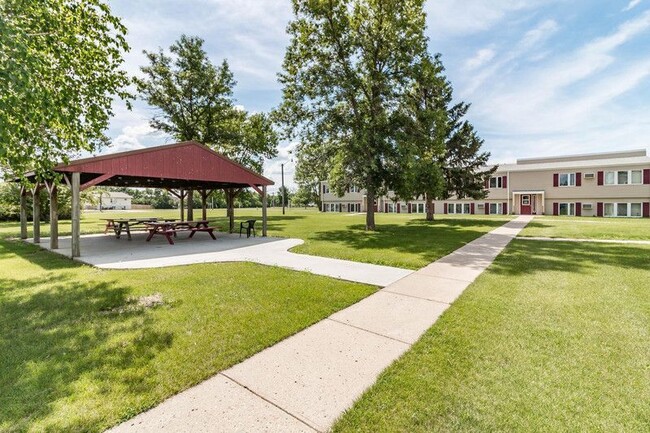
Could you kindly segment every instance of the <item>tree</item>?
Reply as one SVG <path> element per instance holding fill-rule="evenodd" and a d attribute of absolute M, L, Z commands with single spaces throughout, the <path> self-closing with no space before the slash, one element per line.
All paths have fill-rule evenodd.
<path fill-rule="evenodd" d="M 314 190 L 308 186 L 300 186 L 297 190 L 293 195 L 292 199 L 292 203 L 296 206 L 302 206 L 306 207 L 313 203 L 316 203 L 320 196 L 314 193 Z"/>
<path fill-rule="evenodd" d="M 273 157 L 277 155 L 278 136 L 274 129 L 270 116 L 263 113 L 250 114 L 236 107 L 232 95 L 236 82 L 225 59 L 218 68 L 213 65 L 203 47 L 202 38 L 183 36 L 168 49 L 173 56 L 169 56 L 161 49 L 156 53 L 145 52 L 150 64 L 141 68 L 146 77 L 135 80 L 139 91 L 148 104 L 160 109 L 150 122 L 152 127 L 168 134 L 178 141 L 194 140 L 209 146 L 218 152 L 260 173 L 264 159 Z M 229 189 L 226 193 L 231 232 L 234 227 L 234 201 L 239 190 Z"/>
<path fill-rule="evenodd" d="M 294 17 L 288 28 L 291 40 L 286 52 L 280 80 L 283 86 L 283 100 L 280 113 L 288 137 L 299 137 L 305 152 L 308 146 L 327 146 L 329 174 L 327 179 L 333 190 L 342 195 L 348 186 L 357 185 L 366 189 L 368 202 L 366 218 L 366 229 L 375 230 L 373 201 L 392 183 L 401 166 L 399 145 L 396 139 L 398 127 L 395 117 L 398 104 L 405 88 L 412 79 L 413 68 L 426 53 L 425 16 L 422 6 L 424 0 L 347 0 L 309 1 L 293 0 Z"/>
<path fill-rule="evenodd" d="M 398 196 L 408 199 L 418 196 L 423 196 L 426 203 L 426 220 L 433 220 L 433 200 L 444 199 L 454 196 L 459 199 L 468 198 L 479 199 L 485 197 L 484 180 L 490 176 L 498 167 L 486 168 L 490 153 L 480 151 L 483 142 L 468 121 L 463 119 L 470 106 L 462 101 L 452 105 L 453 91 L 451 84 L 443 74 L 444 70 L 439 54 L 431 58 L 423 58 L 417 68 L 416 79 L 403 102 L 401 113 L 402 132 L 401 139 L 407 144 L 401 148 L 406 153 L 404 169 L 395 189 Z"/>
<path fill-rule="evenodd" d="M 126 72 L 120 69 L 123 62 L 122 54 L 129 48 L 125 39 L 126 29 L 111 12 L 109 6 L 103 0 L 42 0 L 38 1 L 2 0 L 0 4 L 0 109 L 0 166 L 8 167 L 15 175 L 20 176 L 27 170 L 35 170 L 38 177 L 47 177 L 52 167 L 62 161 L 67 162 L 71 156 L 82 151 L 93 152 L 108 142 L 104 132 L 113 113 L 111 107 L 114 97 L 125 100 L 128 106 L 130 96 L 125 89 L 130 82 Z"/>

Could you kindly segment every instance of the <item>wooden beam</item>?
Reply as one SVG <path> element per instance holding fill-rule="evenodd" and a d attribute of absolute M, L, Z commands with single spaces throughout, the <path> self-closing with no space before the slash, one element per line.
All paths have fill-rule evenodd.
<path fill-rule="evenodd" d="M 264 194 L 262 190 L 257 186 L 252 184 L 249 184 L 250 187 L 257 191 L 260 196 L 262 196 Z"/>
<path fill-rule="evenodd" d="M 265 237 L 267 236 L 267 202 L 266 185 L 262 185 L 262 190 L 262 236 Z"/>
<path fill-rule="evenodd" d="M 80 196 L 80 173 L 76 172 L 72 174 L 71 184 L 72 196 L 72 226 L 71 249 L 71 253 L 72 257 L 80 257 L 80 213 L 81 209 Z"/>
<path fill-rule="evenodd" d="M 52 182 L 48 189 L 50 201 L 50 249 L 59 249 L 58 230 L 58 194 L 57 187 L 56 183 Z"/>
<path fill-rule="evenodd" d="M 24 186 L 21 186 L 20 195 L 20 216 L 21 236 L 20 234 L 21 239 L 27 239 L 28 236 L 27 231 L 27 192 Z"/>
<path fill-rule="evenodd" d="M 41 184 L 37 184 L 32 190 L 33 200 L 33 208 L 32 212 L 33 216 L 33 243 L 40 243 L 40 230 L 41 208 L 40 197 L 39 192 L 41 188 Z"/>
<path fill-rule="evenodd" d="M 209 195 L 209 193 L 204 189 L 203 188 L 200 192 L 201 199 L 202 213 L 202 220 L 207 220 L 207 199 Z"/>
<path fill-rule="evenodd" d="M 81 185 L 80 186 L 80 191 L 83 191 L 88 188 L 96 185 L 100 183 L 113 177 L 113 174 L 103 174 L 98 177 L 87 182 Z"/>
<path fill-rule="evenodd" d="M 187 217 L 188 221 L 192 221 L 194 220 L 193 211 L 193 189 L 189 188 L 187 192 Z"/>

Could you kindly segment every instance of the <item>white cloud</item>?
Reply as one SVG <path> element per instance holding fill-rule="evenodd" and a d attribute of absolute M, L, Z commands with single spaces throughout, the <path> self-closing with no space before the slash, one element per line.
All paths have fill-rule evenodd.
<path fill-rule="evenodd" d="M 634 8 L 640 4 L 642 0 L 630 0 L 630 1 L 626 7 L 622 9 L 623 12 L 628 11 Z"/>
<path fill-rule="evenodd" d="M 489 62 L 495 57 L 496 51 L 492 48 L 484 48 L 478 50 L 474 56 L 465 62 L 465 70 L 472 70 L 482 66 Z"/>
<path fill-rule="evenodd" d="M 122 128 L 120 133 L 112 141 L 109 147 L 105 151 L 104 153 L 112 153 L 140 149 L 146 147 L 151 144 L 150 142 L 152 138 L 161 141 L 156 144 L 164 144 L 163 140 L 163 134 L 150 127 L 148 122 L 140 123 L 126 126 Z"/>

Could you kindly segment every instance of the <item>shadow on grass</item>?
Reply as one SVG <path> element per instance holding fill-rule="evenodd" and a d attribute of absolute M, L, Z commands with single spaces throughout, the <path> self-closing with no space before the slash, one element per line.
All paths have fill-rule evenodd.
<path fill-rule="evenodd" d="M 27 243 L 20 240 L 0 240 L 0 260 L 17 256 L 45 270 L 53 270 L 77 268 L 82 265 L 62 255 L 50 252 L 36 245 Z"/>
<path fill-rule="evenodd" d="M 0 426 L 10 426 L 17 431 L 29 430 L 32 424 L 48 416 L 57 406 L 57 402 L 72 398 L 85 390 L 100 396 L 104 390 L 116 388 L 133 395 L 152 389 L 156 384 L 145 375 L 137 373 L 138 369 L 144 368 L 157 353 L 171 346 L 173 338 L 172 333 L 155 330 L 152 317 L 144 310 L 119 310 L 131 302 L 127 296 L 130 290 L 113 282 L 78 282 L 78 276 L 64 271 L 24 280 L 0 279 L 0 355 Z M 67 426 L 74 430 L 84 430 L 88 427 Z M 25 289 L 23 294 L 16 289 Z"/>
<path fill-rule="evenodd" d="M 382 249 L 417 254 L 428 260 L 434 260 L 485 234 L 490 228 L 502 226 L 505 221 L 487 220 L 456 220 L 428 221 L 419 219 L 408 221 L 404 224 L 379 224 L 376 231 L 366 231 L 363 224 L 348 225 L 340 230 L 334 230 L 320 231 L 313 234 L 309 239 L 333 243 L 356 249 Z M 476 226 L 487 226 L 488 230 L 481 230 Z"/>
<path fill-rule="evenodd" d="M 635 245 L 599 244 L 587 242 L 572 242 L 519 240 L 515 239 L 506 250 L 504 259 L 495 261 L 490 268 L 490 271 L 498 274 L 511 275 L 528 274 L 532 275 L 539 272 L 556 271 L 570 273 L 585 273 L 600 266 L 613 266 L 623 269 L 633 269 L 650 270 L 650 263 L 647 259 L 650 249 Z M 529 265 L 534 262 L 534 269 Z"/>

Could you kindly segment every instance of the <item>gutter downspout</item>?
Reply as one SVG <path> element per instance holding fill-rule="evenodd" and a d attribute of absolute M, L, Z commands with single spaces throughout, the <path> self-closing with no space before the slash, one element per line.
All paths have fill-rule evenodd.
<path fill-rule="evenodd" d="M 510 183 L 511 185 L 510 178 L 510 173 L 511 172 L 507 171 L 507 189 L 508 205 L 508 209 L 510 214 L 514 214 L 514 209 L 510 202 Z M 514 204 L 514 200 L 513 198 L 513 202 Z"/>

